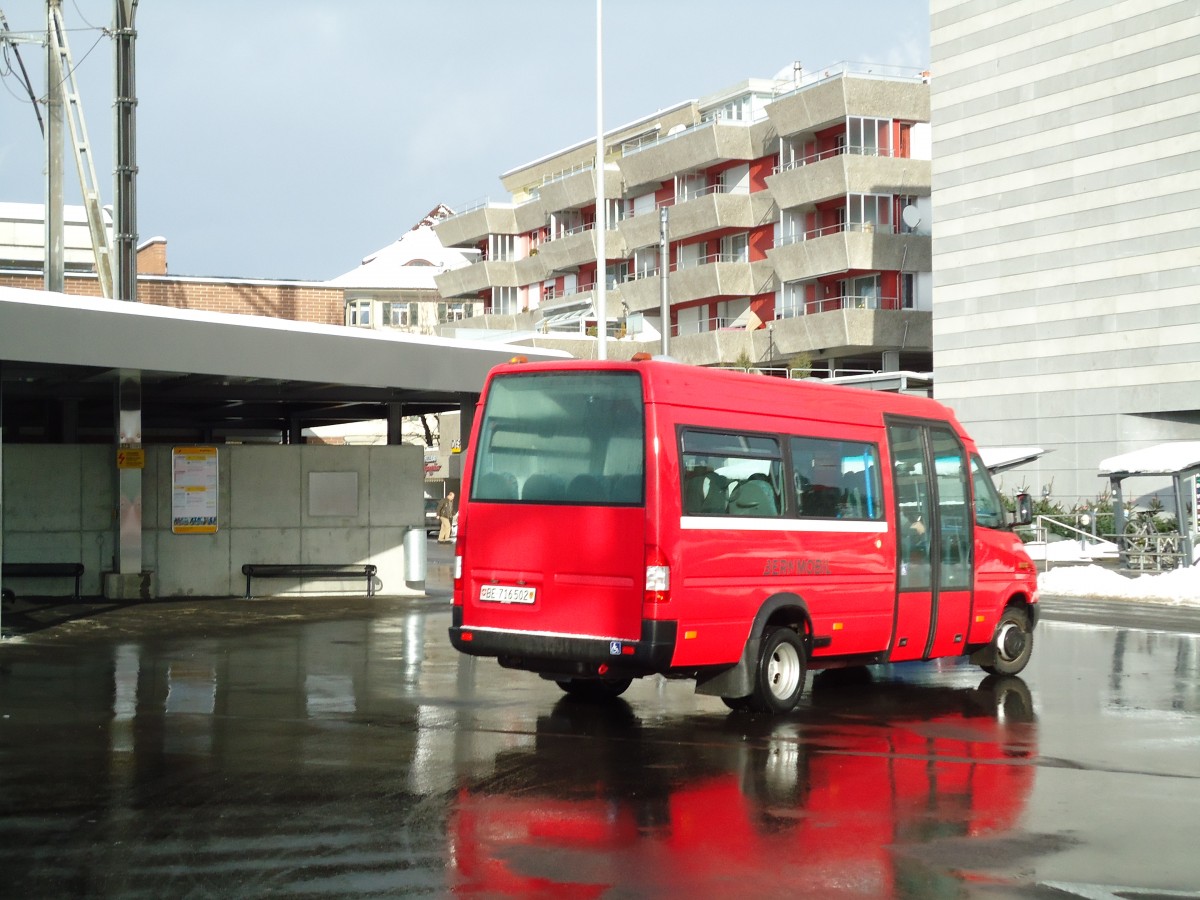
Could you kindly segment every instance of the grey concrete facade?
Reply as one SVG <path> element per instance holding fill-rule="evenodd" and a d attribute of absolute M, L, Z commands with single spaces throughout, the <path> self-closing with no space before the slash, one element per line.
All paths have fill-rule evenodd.
<path fill-rule="evenodd" d="M 1200 16 L 1195 3 L 1176 0 L 1063 0 L 931 0 L 934 239 L 933 346 L 937 398 L 951 405 L 981 445 L 1037 445 L 1055 452 L 1008 477 L 1069 506 L 1096 498 L 1105 485 L 1096 475 L 1100 459 L 1164 441 L 1200 438 L 1200 292 L 1200 137 L 1195 126 L 1200 105 Z"/>
<path fill-rule="evenodd" d="M 417 530 L 424 545 L 422 448 L 414 445 L 355 447 L 252 445 L 218 445 L 217 531 L 210 534 L 181 534 L 172 530 L 172 447 L 146 447 L 142 526 L 145 568 L 154 574 L 155 597 L 240 596 L 246 588 L 241 566 L 247 563 L 371 563 L 377 565 L 378 593 L 403 596 L 423 593 L 424 584 L 407 584 L 406 575 L 422 562 L 405 558 L 407 532 Z M 82 562 L 85 568 L 81 591 L 88 596 L 101 594 L 103 573 L 111 570 L 113 547 L 112 511 L 116 506 L 111 475 L 113 448 L 102 445 L 15 444 L 4 447 L 3 488 L 3 543 L 6 562 Z M 302 584 L 298 579 L 273 579 L 252 584 L 255 596 L 307 592 L 364 594 L 363 577 Z M 67 582 L 5 578 L 5 584 L 23 592 L 66 593 Z M 331 503 L 326 485 L 333 476 L 352 493 Z"/>

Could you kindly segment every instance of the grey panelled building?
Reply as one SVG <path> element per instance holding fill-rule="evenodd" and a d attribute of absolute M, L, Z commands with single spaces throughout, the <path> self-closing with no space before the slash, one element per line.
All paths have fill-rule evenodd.
<path fill-rule="evenodd" d="M 1105 485 L 1096 474 L 1101 459 L 1163 441 L 1200 438 L 1200 57 L 1200 8 L 1194 0 L 931 0 L 934 323 L 935 396 L 951 405 L 982 445 L 1034 445 L 1054 450 L 1038 463 L 1007 476 L 1068 505 L 1095 498 Z"/>

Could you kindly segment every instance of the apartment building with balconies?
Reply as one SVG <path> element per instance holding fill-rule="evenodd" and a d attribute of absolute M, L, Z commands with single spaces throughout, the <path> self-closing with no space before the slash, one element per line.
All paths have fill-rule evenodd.
<path fill-rule="evenodd" d="M 789 68 L 783 78 L 749 80 L 717 93 L 661 110 L 604 134 L 606 353 L 615 358 L 658 348 L 665 328 L 672 357 L 703 365 L 746 363 L 769 368 L 812 367 L 815 374 L 930 368 L 931 332 L 929 87 L 927 73 L 843 64 L 812 73 Z M 538 345 L 562 346 L 581 356 L 594 356 L 601 328 L 595 304 L 598 269 L 595 139 L 532 161 L 500 176 L 509 200 L 472 207 L 433 226 L 444 245 L 478 253 L 478 261 L 435 278 L 443 298 L 484 304 L 486 315 L 454 324 L 456 334 L 488 330 Z M 661 316 L 665 276 L 668 315 Z"/>

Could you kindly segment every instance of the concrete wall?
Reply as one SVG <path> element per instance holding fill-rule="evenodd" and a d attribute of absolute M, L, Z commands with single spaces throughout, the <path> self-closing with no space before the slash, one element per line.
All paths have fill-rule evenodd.
<path fill-rule="evenodd" d="M 1132 0 L 1118 4 L 1085 0 L 1043 4 L 1005 0 L 935 0 L 931 4 L 934 241 L 933 342 L 936 398 L 951 405 L 980 444 L 1038 446 L 1055 451 L 1012 475 L 1067 506 L 1094 498 L 1107 484 L 1096 476 L 1099 460 L 1159 442 L 1200 439 L 1200 400 L 1195 387 L 1200 358 L 1200 226 L 1200 169 L 1196 125 L 1200 104 L 1200 22 L 1194 1 Z"/>
<path fill-rule="evenodd" d="M 419 594 L 424 585 L 406 585 L 404 539 L 409 528 L 419 528 L 424 550 L 423 450 L 417 445 L 355 447 L 250 445 L 218 446 L 218 531 L 214 534 L 173 534 L 171 527 L 172 495 L 171 446 L 147 447 L 143 481 L 143 568 L 154 572 L 156 597 L 239 595 L 244 592 L 243 563 L 375 563 L 382 594 Z M 83 592 L 93 596 L 102 593 L 102 573 L 112 571 L 114 490 L 113 448 L 99 445 L 9 445 L 3 450 L 3 556 L 9 562 L 81 561 L 86 567 Z M 29 594 L 64 594 L 70 591 L 70 581 L 6 579 L 5 585 Z M 305 589 L 316 593 L 364 592 L 365 579 L 311 582 Z M 255 596 L 296 591 L 300 586 L 290 580 L 266 579 L 253 582 Z M 341 488 L 354 482 L 356 496 L 339 490 L 332 515 L 329 505 L 321 506 L 320 486 L 334 482 Z"/>

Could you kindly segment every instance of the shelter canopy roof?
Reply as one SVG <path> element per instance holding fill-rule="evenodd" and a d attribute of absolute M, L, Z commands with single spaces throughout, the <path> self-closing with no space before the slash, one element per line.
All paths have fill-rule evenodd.
<path fill-rule="evenodd" d="M 1099 477 L 1109 477 L 1113 475 L 1135 476 L 1142 475 L 1170 475 L 1200 469 L 1200 441 L 1182 441 L 1160 444 L 1105 459 L 1099 463 Z"/>

